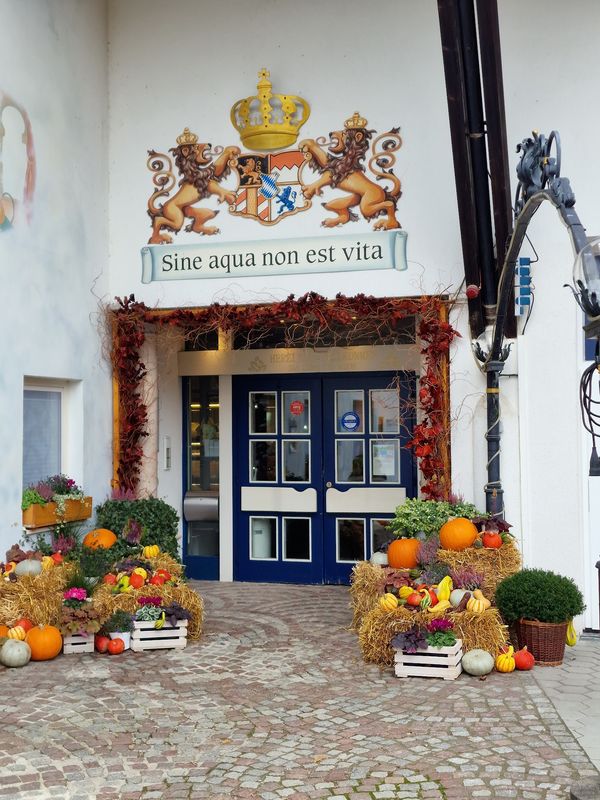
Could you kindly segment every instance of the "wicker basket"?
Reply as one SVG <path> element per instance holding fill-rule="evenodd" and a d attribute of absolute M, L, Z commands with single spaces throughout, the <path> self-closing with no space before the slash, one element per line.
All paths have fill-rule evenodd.
<path fill-rule="evenodd" d="M 522 619 L 514 625 L 519 647 L 526 647 L 534 656 L 537 664 L 548 666 L 557 666 L 562 664 L 564 655 L 568 622 L 560 623 L 544 623 L 533 620 Z"/>

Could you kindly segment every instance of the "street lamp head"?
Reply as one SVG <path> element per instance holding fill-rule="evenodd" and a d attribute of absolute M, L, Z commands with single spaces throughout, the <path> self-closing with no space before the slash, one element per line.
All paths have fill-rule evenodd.
<path fill-rule="evenodd" d="M 573 272 L 573 281 L 576 299 L 579 305 L 589 317 L 600 317 L 600 238 L 593 238 L 578 253 L 574 263 Z"/>

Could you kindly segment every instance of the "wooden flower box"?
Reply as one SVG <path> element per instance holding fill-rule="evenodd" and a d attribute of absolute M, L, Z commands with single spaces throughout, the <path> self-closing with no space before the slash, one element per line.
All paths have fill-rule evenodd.
<path fill-rule="evenodd" d="M 23 527 L 33 529 L 51 526 L 63 522 L 67 522 L 85 520 L 92 516 L 92 497 L 88 496 L 80 500 L 76 499 L 66 500 L 64 515 L 59 514 L 57 508 L 57 504 L 52 502 L 44 504 L 36 504 L 32 505 L 26 510 L 22 512 Z"/>
<path fill-rule="evenodd" d="M 395 677 L 435 677 L 450 680 L 456 679 L 462 671 L 461 659 L 463 655 L 462 646 L 462 640 L 458 639 L 452 647 L 445 647 L 439 648 L 429 647 L 414 654 L 406 654 L 401 651 L 397 650 L 395 654 Z"/>
<path fill-rule="evenodd" d="M 131 636 L 131 650 L 135 652 L 150 650 L 175 648 L 182 649 L 186 647 L 187 641 L 187 636 L 188 620 L 179 620 L 175 627 L 165 624 L 163 628 L 155 629 L 153 621 L 143 622 L 135 621 L 133 630 Z"/>
<path fill-rule="evenodd" d="M 72 634 L 63 638 L 63 654 L 71 654 L 94 653 L 94 635 L 90 633 L 87 637 L 81 634 Z"/>

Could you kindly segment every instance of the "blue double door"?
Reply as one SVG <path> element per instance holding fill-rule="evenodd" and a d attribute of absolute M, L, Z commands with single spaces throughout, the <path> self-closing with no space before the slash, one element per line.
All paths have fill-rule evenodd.
<path fill-rule="evenodd" d="M 387 537 L 385 524 L 401 501 L 416 494 L 416 466 L 407 444 L 414 425 L 415 376 L 414 372 L 357 374 L 244 376 L 233 378 L 234 440 L 234 574 L 235 580 L 302 583 L 347 583 L 355 562 L 368 558 Z"/>

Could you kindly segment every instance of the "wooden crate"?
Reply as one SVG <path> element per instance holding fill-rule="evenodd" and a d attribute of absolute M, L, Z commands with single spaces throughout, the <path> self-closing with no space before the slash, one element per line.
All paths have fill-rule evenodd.
<path fill-rule="evenodd" d="M 131 650 L 137 652 L 149 650 L 176 648 L 181 649 L 186 647 L 187 641 L 187 636 L 188 620 L 179 620 L 175 627 L 165 624 L 163 628 L 155 629 L 153 621 L 147 622 L 134 622 L 134 628 L 131 635 Z"/>
<path fill-rule="evenodd" d="M 438 648 L 430 647 L 415 654 L 405 654 L 397 649 L 395 656 L 395 673 L 397 677 L 437 677 L 446 680 L 453 680 L 459 676 L 462 671 L 461 659 L 463 655 L 462 646 L 462 640 L 458 639 L 452 647 L 446 647 Z"/>
<path fill-rule="evenodd" d="M 78 634 L 63 637 L 63 650 L 64 654 L 69 654 L 94 653 L 94 635 L 92 634 L 85 636 Z"/>

